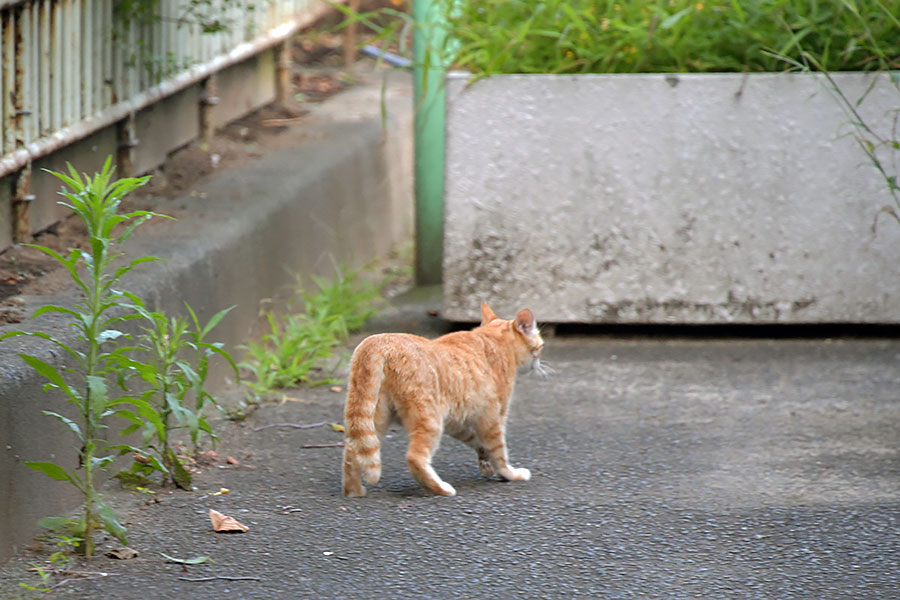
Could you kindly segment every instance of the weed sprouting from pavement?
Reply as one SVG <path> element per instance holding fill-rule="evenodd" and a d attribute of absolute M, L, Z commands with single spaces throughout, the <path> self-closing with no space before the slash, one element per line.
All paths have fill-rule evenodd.
<path fill-rule="evenodd" d="M 35 311 L 33 318 L 50 312 L 62 315 L 78 332 L 83 348 L 71 346 L 44 332 L 11 331 L 3 335 L 0 339 L 23 335 L 44 339 L 62 351 L 76 366 L 61 368 L 33 355 L 20 353 L 20 357 L 49 382 L 43 388 L 59 390 L 78 411 L 76 421 L 54 411 L 41 411 L 63 423 L 76 438 L 81 449 L 79 463 L 75 468 L 66 468 L 54 462 L 30 461 L 26 465 L 56 480 L 71 483 L 83 497 L 82 513 L 78 518 L 48 517 L 38 522 L 48 529 L 61 531 L 79 551 L 89 558 L 93 554 L 95 530 L 103 529 L 121 542 L 126 544 L 126 531 L 111 508 L 103 500 L 96 488 L 95 471 L 107 468 L 116 459 L 99 433 L 108 427 L 107 420 L 120 407 L 135 399 L 126 392 L 123 396 L 113 396 L 123 376 L 119 366 L 126 357 L 127 349 L 118 342 L 129 337 L 119 327 L 133 315 L 118 308 L 129 299 L 116 288 L 122 277 L 139 264 L 156 259 L 152 257 L 139 257 L 114 270 L 113 262 L 122 255 L 113 249 L 128 238 L 136 227 L 155 214 L 147 211 L 118 214 L 123 196 L 146 183 L 149 177 L 114 179 L 109 157 L 95 177 L 82 176 L 69 164 L 69 175 L 51 172 L 69 188 L 63 195 L 69 202 L 60 202 L 75 213 L 86 225 L 90 247 L 86 250 L 72 249 L 67 257 L 43 246 L 32 246 L 52 257 L 64 267 L 81 292 L 82 300 L 73 307 L 48 304 Z M 125 229 L 114 233 L 120 225 Z"/>
<path fill-rule="evenodd" d="M 348 269 L 337 266 L 335 279 L 312 276 L 315 291 L 310 291 L 298 280 L 299 295 L 303 305 L 303 311 L 288 313 L 280 317 L 270 312 L 266 314 L 267 331 L 259 342 L 251 342 L 245 347 L 247 354 L 241 366 L 249 371 L 252 377 L 244 382 L 257 396 L 264 396 L 278 389 L 304 384 L 313 385 L 326 385 L 339 382 L 333 376 L 334 367 L 329 371 L 326 363 L 332 359 L 337 348 L 345 342 L 350 333 L 360 328 L 368 319 L 376 314 L 381 298 L 380 291 L 383 283 L 364 280 L 359 269 Z"/>

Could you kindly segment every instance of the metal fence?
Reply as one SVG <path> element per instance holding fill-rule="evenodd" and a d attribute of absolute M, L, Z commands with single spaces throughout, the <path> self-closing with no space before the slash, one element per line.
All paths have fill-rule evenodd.
<path fill-rule="evenodd" d="M 0 0 L 2 35 L 0 49 L 0 108 L 2 120 L 0 178 L 28 166 L 31 161 L 84 137 L 202 79 L 224 67 L 240 61 L 282 41 L 323 12 L 328 5 L 319 0 L 159 0 L 154 5 L 145 0 Z M 142 1 L 155 8 L 153 18 L 123 16 L 127 7 L 141 6 Z M 204 26 L 225 26 L 215 33 L 203 32 Z"/>

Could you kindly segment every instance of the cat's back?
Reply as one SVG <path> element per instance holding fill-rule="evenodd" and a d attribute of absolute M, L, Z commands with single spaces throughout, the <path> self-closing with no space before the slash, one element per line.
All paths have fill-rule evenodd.
<path fill-rule="evenodd" d="M 460 363 L 468 363 L 474 358 L 484 358 L 485 350 L 483 341 L 472 331 L 450 333 L 435 339 L 431 339 L 412 334 L 400 333 L 391 333 L 375 334 L 364 339 L 357 347 L 353 354 L 352 363 L 362 364 L 376 362 L 382 364 L 387 371 L 397 370 L 414 371 L 424 369 L 431 371 L 452 368 Z"/>
<path fill-rule="evenodd" d="M 354 352 L 354 357 L 358 354 L 362 355 L 376 353 L 387 356 L 388 355 L 419 351 L 429 345 L 433 343 L 433 340 L 412 334 L 400 333 L 382 333 L 368 336 L 358 345 Z"/>

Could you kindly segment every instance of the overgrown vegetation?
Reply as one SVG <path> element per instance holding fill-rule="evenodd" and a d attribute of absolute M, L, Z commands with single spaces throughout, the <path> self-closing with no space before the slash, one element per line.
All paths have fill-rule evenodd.
<path fill-rule="evenodd" d="M 231 33 L 239 23 L 239 16 L 255 12 L 257 4 L 252 0 L 187 0 L 180 2 L 164 2 L 160 0 L 113 0 L 113 14 L 115 25 L 111 32 L 117 48 L 125 57 L 129 67 L 142 69 L 153 82 L 157 83 L 191 67 L 197 61 L 195 56 L 180 56 L 170 51 L 160 53 L 155 42 L 143 37 L 154 27 L 163 24 L 173 24 L 170 30 L 180 31 L 184 29 L 205 34 Z M 256 23 L 250 21 L 245 24 L 248 33 L 252 33 Z M 166 36 L 160 32 L 155 37 Z"/>
<path fill-rule="evenodd" d="M 364 322 L 376 314 L 381 298 L 380 292 L 382 283 L 376 283 L 362 278 L 360 270 L 337 267 L 334 280 L 313 276 L 314 291 L 305 290 L 302 282 L 298 281 L 298 290 L 304 311 L 290 311 L 280 318 L 269 312 L 266 316 L 269 329 L 259 343 L 252 342 L 246 346 L 247 354 L 241 365 L 252 374 L 252 380 L 245 380 L 246 385 L 256 394 L 263 396 L 277 389 L 303 384 L 322 385 L 337 383 L 333 376 L 337 363 L 332 360 L 336 349 L 345 342 L 350 333 L 361 328 Z"/>
<path fill-rule="evenodd" d="M 464 68 L 479 76 L 508 73 L 760 72 L 784 70 L 789 67 L 778 56 L 799 60 L 804 51 L 817 57 L 822 68 L 832 71 L 900 68 L 900 39 L 891 23 L 900 13 L 900 0 L 623 0 L 434 0 L 447 17 L 447 43 L 427 49 L 425 61 Z M 407 13 L 389 8 L 357 15 L 344 8 L 346 14 L 372 28 L 383 42 L 400 42 L 410 30 L 411 18 Z"/>
<path fill-rule="evenodd" d="M 900 54 L 885 48 L 869 28 L 870 14 L 863 14 L 854 3 L 845 2 L 851 15 L 858 20 L 857 24 L 865 33 L 864 39 L 871 55 L 870 65 L 882 72 L 895 93 L 896 105 L 884 116 L 886 125 L 878 126 L 862 116 L 861 106 L 872 91 L 879 83 L 878 78 L 873 77 L 865 91 L 857 98 L 850 98 L 837 82 L 828 65 L 827 59 L 801 41 L 797 43 L 797 58 L 768 52 L 772 57 L 782 61 L 793 69 L 810 72 L 821 72 L 829 91 L 847 117 L 852 136 L 869 163 L 884 181 L 893 203 L 882 206 L 876 214 L 872 227 L 873 233 L 877 233 L 878 217 L 884 213 L 900 224 L 900 147 L 900 69 Z M 874 2 L 880 10 L 883 24 L 879 31 L 890 35 L 893 40 L 900 40 L 900 10 L 892 11 L 884 2 Z"/>
<path fill-rule="evenodd" d="M 217 404 L 206 388 L 210 357 L 219 355 L 238 373 L 236 364 L 221 343 L 208 343 L 205 338 L 233 307 L 217 312 L 206 325 L 201 325 L 193 309 L 186 305 L 191 321 L 182 316 L 170 317 L 160 311 L 150 311 L 140 298 L 128 293 L 134 309 L 146 322 L 139 343 L 127 364 L 150 387 L 138 399 L 131 402 L 134 408 L 122 408 L 116 413 L 131 422 L 121 435 L 142 431 L 143 447 L 120 446 L 121 450 L 133 451 L 135 460 L 129 471 L 117 475 L 122 482 L 132 485 L 149 483 L 146 477 L 156 471 L 162 474 L 164 483 L 170 483 L 190 491 L 192 478 L 172 447 L 171 434 L 177 430 L 188 430 L 194 452 L 198 455 L 201 436 L 217 439 L 202 411 L 209 404 Z M 193 397 L 193 409 L 189 405 L 189 396 Z"/>
<path fill-rule="evenodd" d="M 171 452 L 166 452 L 169 431 L 181 425 L 191 427 L 192 438 L 200 431 L 211 432 L 198 411 L 210 398 L 203 388 L 211 354 L 221 355 L 234 364 L 220 345 L 207 343 L 204 338 L 227 311 L 217 314 L 202 328 L 191 310 L 193 330 L 181 318 L 169 319 L 162 313 L 148 311 L 140 298 L 120 288 L 123 276 L 142 263 L 158 259 L 146 255 L 121 264 L 123 256 L 116 248 L 142 223 L 156 214 L 145 210 L 118 214 L 124 196 L 147 182 L 148 177 L 114 180 L 110 157 L 95 176 L 80 175 L 69 165 L 68 174 L 50 172 L 65 184 L 69 190 L 61 192 L 68 202 L 60 202 L 85 223 L 89 241 L 87 250 L 73 249 L 66 256 L 40 245 L 32 246 L 56 259 L 66 270 L 82 297 L 73 307 L 48 304 L 36 310 L 33 318 L 52 312 L 62 316 L 78 333 L 76 344 L 68 344 L 42 331 L 11 331 L 0 337 L 29 336 L 46 341 L 65 355 L 72 367 L 63 367 L 26 353 L 18 355 L 48 381 L 44 391 L 59 390 L 75 408 L 75 419 L 47 409 L 42 413 L 60 421 L 73 434 L 81 450 L 78 464 L 71 469 L 55 462 L 31 461 L 25 465 L 76 488 L 84 500 L 78 517 L 47 517 L 38 523 L 54 532 L 62 543 L 89 557 L 93 556 L 95 531 L 103 529 L 125 545 L 126 531 L 96 488 L 96 473 L 111 466 L 120 452 L 138 451 L 147 456 L 145 449 L 111 444 L 102 437 L 114 415 L 128 416 L 133 428 L 152 432 L 145 442 L 156 436 L 163 460 L 154 466 L 167 473 L 174 471 Z M 122 328 L 126 322 L 142 318 L 150 323 L 137 341 Z M 196 413 L 183 406 L 188 388 L 195 392 Z M 149 385 L 149 390 L 128 389 L 136 375 Z M 178 356 L 183 347 L 196 352 L 192 359 Z M 157 392 L 161 395 L 156 407 L 149 401 Z M 156 358 L 142 362 L 140 354 L 149 354 Z M 167 421 L 166 414 L 177 415 L 174 424 Z"/>

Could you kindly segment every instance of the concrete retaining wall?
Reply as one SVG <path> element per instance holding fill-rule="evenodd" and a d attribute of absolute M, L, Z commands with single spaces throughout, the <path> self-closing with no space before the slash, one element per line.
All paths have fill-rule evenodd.
<path fill-rule="evenodd" d="M 457 320 L 478 320 L 480 302 L 486 299 L 499 314 L 509 315 L 526 305 L 543 321 L 607 323 L 900 323 L 900 278 L 895 276 L 900 236 L 899 224 L 882 214 L 876 236 L 871 229 L 882 207 L 892 203 L 887 187 L 852 139 L 850 121 L 818 77 L 800 74 L 496 76 L 465 86 L 465 78 L 456 73 L 448 79 L 444 265 L 445 317 Z M 865 118 L 882 131 L 890 132 L 891 110 L 900 108 L 900 93 L 882 77 L 860 108 Z M 851 100 L 861 97 L 871 80 L 860 74 L 836 74 L 837 82 Z"/>
<path fill-rule="evenodd" d="M 288 290 L 297 274 L 330 274 L 335 261 L 358 265 L 412 240 L 412 106 L 410 81 L 402 74 L 392 74 L 387 91 L 388 120 L 383 124 L 380 115 L 381 76 L 317 107 L 303 125 L 283 134 L 282 145 L 246 167 L 218 173 L 177 205 L 191 204 L 188 213 L 172 225 L 144 226 L 130 243 L 129 254 L 163 257 L 165 262 L 144 264 L 136 270 L 127 287 L 171 314 L 181 313 L 185 301 L 197 310 L 202 321 L 226 306 L 237 306 L 213 333 L 230 347 L 246 343 L 259 315 L 260 300 Z M 52 460 L 70 465 L 77 461 L 73 438 L 55 420 L 41 415 L 40 410 L 70 411 L 60 397 L 40 391 L 44 382 L 15 355 L 24 350 L 56 363 L 63 357 L 51 354 L 47 346 L 21 337 L 0 343 L 0 561 L 35 534 L 35 519 L 69 510 L 79 502 L 65 486 L 21 465 L 24 460 Z M 25 326 L 48 331 L 63 339 L 72 338 L 69 329 L 49 315 Z M 69 296 L 25 298 L 29 314 L 44 302 L 68 302 Z"/>

